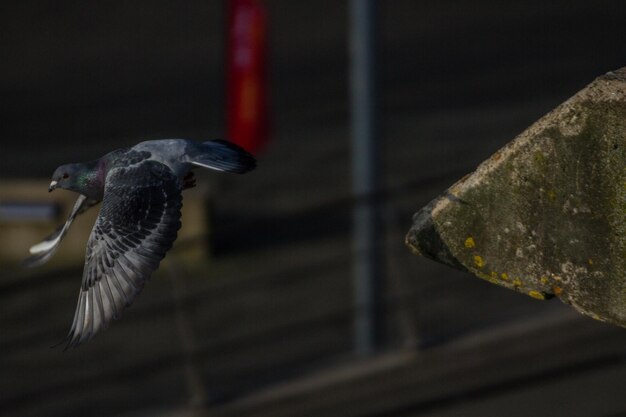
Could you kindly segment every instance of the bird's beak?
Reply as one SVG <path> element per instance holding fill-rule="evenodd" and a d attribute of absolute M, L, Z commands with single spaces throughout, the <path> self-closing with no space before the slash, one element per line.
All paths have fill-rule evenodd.
<path fill-rule="evenodd" d="M 57 181 L 52 181 L 50 184 L 49 188 L 49 192 L 51 192 L 55 189 L 57 185 Z"/>

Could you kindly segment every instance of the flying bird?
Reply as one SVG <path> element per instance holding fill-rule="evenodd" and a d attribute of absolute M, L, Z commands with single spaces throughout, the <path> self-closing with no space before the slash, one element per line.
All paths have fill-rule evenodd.
<path fill-rule="evenodd" d="M 242 174 L 255 168 L 256 162 L 253 156 L 235 144 L 220 139 L 203 142 L 180 139 L 166 139 L 142 142 L 130 148 L 117 149 L 94 161 L 62 165 L 54 171 L 48 191 L 59 188 L 76 192 L 79 196 L 65 224 L 43 241 L 30 249 L 31 256 L 24 261 L 27 266 L 41 265 L 51 258 L 76 216 L 100 202 L 102 206 L 88 239 L 82 281 L 73 322 L 66 338 L 66 348 L 75 347 L 91 338 L 115 319 L 119 318 L 123 310 L 131 304 L 173 244 L 181 224 L 182 190 L 195 186 L 194 169 L 198 167 L 219 171 Z"/>

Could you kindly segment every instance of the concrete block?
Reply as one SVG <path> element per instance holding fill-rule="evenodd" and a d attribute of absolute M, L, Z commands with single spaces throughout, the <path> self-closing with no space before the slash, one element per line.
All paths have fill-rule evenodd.
<path fill-rule="evenodd" d="M 626 327 L 626 67 L 599 77 L 581 91 L 536 122 L 516 138 L 414 215 L 413 223 L 405 242 L 413 252 L 468 272 L 488 281 L 539 299 L 557 297 L 586 315 Z"/>

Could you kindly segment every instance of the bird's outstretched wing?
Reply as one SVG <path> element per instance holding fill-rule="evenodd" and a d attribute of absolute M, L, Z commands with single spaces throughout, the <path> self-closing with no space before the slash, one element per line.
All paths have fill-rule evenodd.
<path fill-rule="evenodd" d="M 41 242 L 31 247 L 30 250 L 31 255 L 23 261 L 23 265 L 29 267 L 37 267 L 47 262 L 57 250 L 60 243 L 69 229 L 76 216 L 83 213 L 98 203 L 99 201 L 92 200 L 83 195 L 79 195 L 71 212 L 68 218 L 64 224 L 58 228 Z"/>
<path fill-rule="evenodd" d="M 172 245 L 180 227 L 180 211 L 182 204 L 181 183 L 168 167 L 156 161 L 143 161 L 128 167 L 112 168 L 107 175 L 102 206 L 88 241 L 82 283 L 72 325 L 66 340 L 68 347 L 74 347 L 90 339 L 114 319 L 119 318 L 124 308 L 130 305 Z"/>

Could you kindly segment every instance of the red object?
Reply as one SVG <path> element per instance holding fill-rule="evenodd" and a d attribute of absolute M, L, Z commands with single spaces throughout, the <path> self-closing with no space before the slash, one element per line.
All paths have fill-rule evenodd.
<path fill-rule="evenodd" d="M 229 0 L 227 59 L 227 133 L 230 140 L 253 153 L 261 149 L 268 139 L 268 105 L 266 71 L 266 63 L 267 17 L 262 2 L 258 0 Z"/>

